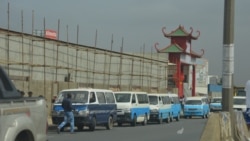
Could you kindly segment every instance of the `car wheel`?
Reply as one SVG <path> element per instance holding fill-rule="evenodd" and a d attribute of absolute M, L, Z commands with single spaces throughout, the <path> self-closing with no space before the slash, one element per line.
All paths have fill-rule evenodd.
<path fill-rule="evenodd" d="M 173 120 L 173 116 L 172 115 L 174 114 L 169 114 L 170 120 L 171 123 Z"/>
<path fill-rule="evenodd" d="M 162 114 L 161 114 L 158 121 L 159 124 L 162 124 L 163 120 L 162 118 Z"/>
<path fill-rule="evenodd" d="M 209 112 L 207 112 L 205 117 L 208 118 L 209 114 Z"/>
<path fill-rule="evenodd" d="M 180 119 L 180 114 L 179 112 L 176 118 L 176 121 L 179 121 Z"/>
<path fill-rule="evenodd" d="M 131 126 L 136 126 L 137 118 L 137 116 L 135 114 L 132 122 L 131 121 Z"/>
<path fill-rule="evenodd" d="M 202 116 L 203 120 L 206 116 L 205 115 L 205 112 Z"/>
<path fill-rule="evenodd" d="M 89 130 L 92 131 L 94 131 L 96 126 L 96 119 L 97 118 L 93 117 L 91 123 L 90 127 L 89 125 Z"/>
<path fill-rule="evenodd" d="M 167 117 L 166 119 L 166 123 L 170 123 L 170 117 Z"/>
<path fill-rule="evenodd" d="M 145 125 L 143 126 L 147 125 L 147 114 L 145 114 L 144 118 L 144 122 L 143 120 L 142 125 Z"/>
<path fill-rule="evenodd" d="M 105 128 L 109 130 L 113 128 L 113 123 L 114 125 L 112 116 L 109 116 L 108 122 L 106 126 L 107 127 Z"/>

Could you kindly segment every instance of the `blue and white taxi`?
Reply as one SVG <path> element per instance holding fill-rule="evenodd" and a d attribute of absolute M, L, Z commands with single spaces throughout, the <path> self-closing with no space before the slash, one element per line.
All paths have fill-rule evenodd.
<path fill-rule="evenodd" d="M 203 118 L 207 118 L 210 112 L 209 105 L 207 97 L 187 97 L 186 101 L 184 105 L 184 109 L 183 113 L 185 118 L 192 118 L 192 116 L 199 116 Z"/>
<path fill-rule="evenodd" d="M 213 97 L 211 100 L 210 105 L 209 103 L 210 107 L 210 111 L 212 112 L 213 111 L 221 111 L 222 109 L 222 103 L 221 105 L 222 101 L 222 97 Z"/>

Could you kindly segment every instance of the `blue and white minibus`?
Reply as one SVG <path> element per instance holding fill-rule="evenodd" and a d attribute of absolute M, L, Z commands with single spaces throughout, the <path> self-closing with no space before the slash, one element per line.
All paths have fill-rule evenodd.
<path fill-rule="evenodd" d="M 75 110 L 73 111 L 74 115 L 75 126 L 79 129 L 77 130 L 83 130 L 83 126 L 88 126 L 90 131 L 94 131 L 96 126 L 104 126 L 108 129 L 112 129 L 113 127 L 114 122 L 116 122 L 117 114 L 116 110 L 117 110 L 116 100 L 115 99 L 113 91 L 109 90 L 102 89 L 80 88 L 78 89 L 70 89 L 62 90 L 59 94 L 53 106 L 52 113 L 52 120 L 53 124 L 57 125 L 61 123 L 64 119 L 64 111 L 61 105 L 64 97 L 69 93 L 72 95 L 71 101 L 73 106 Z"/>
<path fill-rule="evenodd" d="M 176 119 L 174 120 L 179 121 L 181 116 L 182 110 L 181 104 L 179 100 L 178 95 L 174 93 L 167 93 L 166 95 L 170 97 L 171 102 L 172 106 L 171 107 L 172 111 L 172 115 L 173 119 Z"/>
<path fill-rule="evenodd" d="M 156 121 L 160 124 L 164 121 L 166 121 L 168 123 L 170 122 L 172 118 L 172 114 L 171 103 L 170 97 L 165 94 L 161 94 L 151 93 L 153 94 L 148 94 L 150 106 L 150 120 L 148 121 Z"/>
<path fill-rule="evenodd" d="M 136 126 L 137 123 L 142 123 L 142 125 L 146 125 L 150 115 L 149 103 L 148 96 L 146 92 L 142 92 L 124 91 L 120 91 L 118 92 L 114 92 L 117 104 L 117 120 L 118 126 L 122 126 L 123 123 L 130 123 L 132 127 L 133 126 Z"/>
<path fill-rule="evenodd" d="M 208 118 L 208 116 L 210 112 L 209 104 L 208 102 L 208 98 L 206 97 L 187 97 L 187 98 L 184 105 L 184 117 L 187 118 L 192 118 L 192 116 L 199 116 L 203 118 Z"/>

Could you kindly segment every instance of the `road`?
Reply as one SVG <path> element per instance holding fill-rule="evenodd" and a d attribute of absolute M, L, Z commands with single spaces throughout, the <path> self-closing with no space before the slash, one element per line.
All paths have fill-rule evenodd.
<path fill-rule="evenodd" d="M 174 121 L 171 123 L 164 123 L 160 125 L 156 123 L 149 123 L 145 126 L 139 124 L 135 127 L 131 127 L 130 125 L 125 125 L 121 127 L 115 126 L 112 130 L 108 130 L 104 127 L 98 127 L 94 132 L 88 131 L 88 128 L 80 132 L 76 131 L 76 134 L 71 134 L 66 130 L 65 132 L 61 132 L 61 134 L 57 134 L 55 130 L 48 130 L 48 141 L 85 141 L 83 140 L 92 141 L 199 141 L 204 128 L 207 121 L 207 119 L 197 118 L 193 118 L 191 119 L 182 119 L 178 122 Z"/>

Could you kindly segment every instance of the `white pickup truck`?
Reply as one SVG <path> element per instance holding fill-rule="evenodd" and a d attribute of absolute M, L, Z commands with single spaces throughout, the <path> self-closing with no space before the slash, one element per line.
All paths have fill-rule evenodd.
<path fill-rule="evenodd" d="M 14 85 L 0 65 L 0 141 L 46 141 L 47 139 L 46 132 L 47 134 L 47 115 L 46 102 L 44 98 L 38 97 L 26 98 L 28 97 L 21 97 L 21 94 L 17 90 Z"/>

